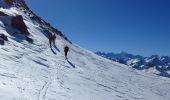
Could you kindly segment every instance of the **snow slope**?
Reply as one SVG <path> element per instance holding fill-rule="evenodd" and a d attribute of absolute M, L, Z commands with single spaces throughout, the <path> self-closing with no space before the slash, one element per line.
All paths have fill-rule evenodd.
<path fill-rule="evenodd" d="M 170 79 L 166 78 L 159 77 L 155 75 L 151 74 L 146 74 L 142 72 L 138 72 L 126 66 L 106 59 L 98 56 L 90 51 L 84 49 L 78 46 L 67 41 L 61 36 L 57 36 L 56 44 L 57 48 L 53 46 L 52 51 L 49 47 L 48 40 L 43 31 L 43 27 L 38 23 L 34 22 L 27 14 L 23 13 L 23 11 L 17 8 L 13 7 L 9 9 L 4 8 L 0 8 L 0 10 L 10 15 L 22 15 L 30 33 L 32 38 L 34 39 L 34 43 L 32 44 L 24 40 L 20 41 L 11 35 L 7 32 L 6 23 L 11 20 L 5 17 L 1 17 L 0 22 L 0 33 L 4 33 L 8 36 L 9 40 L 4 46 L 0 46 L 0 100 L 170 100 Z M 68 45 L 71 49 L 68 57 L 68 61 L 64 59 L 63 52 L 63 46 Z M 3 21 L 6 19 L 7 21 Z"/>

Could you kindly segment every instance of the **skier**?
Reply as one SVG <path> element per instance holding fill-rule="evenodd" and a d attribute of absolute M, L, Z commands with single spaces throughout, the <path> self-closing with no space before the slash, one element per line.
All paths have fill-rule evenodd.
<path fill-rule="evenodd" d="M 66 60 L 67 59 L 67 55 L 69 50 L 69 48 L 70 47 L 66 46 L 64 48 L 65 56 Z"/>

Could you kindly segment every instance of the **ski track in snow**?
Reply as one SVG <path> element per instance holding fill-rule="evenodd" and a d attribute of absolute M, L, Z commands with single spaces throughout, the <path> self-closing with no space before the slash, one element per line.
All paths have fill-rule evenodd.
<path fill-rule="evenodd" d="M 40 90 L 39 100 L 45 100 L 46 96 L 47 90 L 48 89 L 50 84 L 52 83 L 50 82 L 45 82 L 44 87 L 43 85 L 41 92 Z"/>

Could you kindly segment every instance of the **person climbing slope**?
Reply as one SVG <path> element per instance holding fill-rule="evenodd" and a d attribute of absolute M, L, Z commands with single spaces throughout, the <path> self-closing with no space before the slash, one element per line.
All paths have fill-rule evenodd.
<path fill-rule="evenodd" d="M 52 39 L 53 44 L 55 47 L 56 36 L 57 35 L 53 34 Z"/>
<path fill-rule="evenodd" d="M 52 46 L 52 42 L 55 47 L 55 45 L 56 35 L 54 34 L 50 34 L 49 37 L 49 42 L 51 48 Z"/>
<path fill-rule="evenodd" d="M 49 34 L 49 42 L 51 48 L 52 45 L 52 34 Z"/>
<path fill-rule="evenodd" d="M 67 57 L 69 49 L 68 45 L 67 47 L 66 45 L 64 48 L 65 55 L 65 59 L 69 59 Z"/>

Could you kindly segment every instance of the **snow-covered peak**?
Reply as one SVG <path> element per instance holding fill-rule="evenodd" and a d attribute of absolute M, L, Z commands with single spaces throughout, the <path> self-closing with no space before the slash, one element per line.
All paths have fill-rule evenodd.
<path fill-rule="evenodd" d="M 15 6 L 20 7 L 18 6 L 22 7 L 20 6 L 24 7 L 28 7 L 27 6 L 24 0 L 1 0 L 0 2 L 0 6 L 3 7 L 8 7 Z"/>

